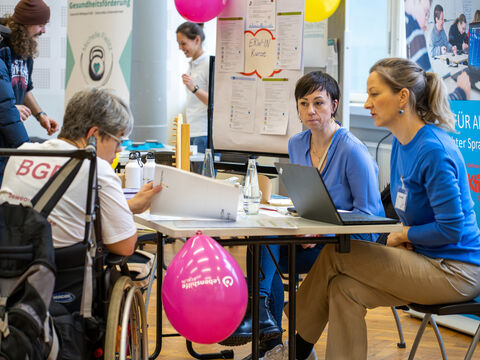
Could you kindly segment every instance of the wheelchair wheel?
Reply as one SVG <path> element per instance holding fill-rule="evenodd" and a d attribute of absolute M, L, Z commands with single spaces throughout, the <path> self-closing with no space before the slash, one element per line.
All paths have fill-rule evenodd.
<path fill-rule="evenodd" d="M 125 359 L 140 360 L 148 359 L 147 322 L 144 301 L 141 291 L 135 286 L 130 278 L 126 276 L 121 276 L 115 283 L 111 294 L 108 312 L 104 354 L 104 359 L 121 360 Z"/>

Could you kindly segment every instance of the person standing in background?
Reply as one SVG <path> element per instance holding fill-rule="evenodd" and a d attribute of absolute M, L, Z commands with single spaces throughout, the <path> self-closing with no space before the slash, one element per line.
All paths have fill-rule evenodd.
<path fill-rule="evenodd" d="M 184 53 L 187 58 L 191 58 L 188 74 L 182 74 L 182 80 L 188 91 L 187 94 L 186 117 L 187 122 L 190 126 L 191 145 L 196 145 L 199 153 L 204 153 L 207 146 L 207 113 L 208 97 L 209 63 L 209 57 L 203 50 L 202 44 L 205 39 L 202 25 L 190 22 L 185 22 L 178 27 L 176 31 L 179 48 Z"/>
<path fill-rule="evenodd" d="M 16 101 L 16 105 L 23 122 L 31 115 L 35 117 L 50 136 L 58 130 L 58 123 L 53 119 L 48 117 L 36 100 L 32 92 L 33 88 L 32 76 L 33 66 L 33 58 L 38 55 L 37 43 L 38 37 L 45 33 L 45 28 L 50 18 L 50 8 L 41 0 L 22 0 L 16 5 L 13 16 L 6 17 L 4 24 L 11 30 L 10 36 L 5 38 L 0 45 L 0 47 L 9 47 L 11 52 L 11 63 L 6 65 L 11 68 L 11 81 Z"/>
<path fill-rule="evenodd" d="M 11 84 L 10 71 L 6 64 L 10 58 L 10 48 L 0 48 L 0 148 L 16 148 L 29 140 L 25 127 L 20 118 L 19 112 L 15 106 L 15 100 Z M 5 166 L 7 161 L 7 157 L 0 157 L 0 184 L 2 180 Z M 0 44 L 3 38 L 1 34 L 9 34 L 10 30 L 6 27 L 0 24 Z"/>
<path fill-rule="evenodd" d="M 466 18 L 464 14 L 460 14 L 460 15 L 451 26 L 449 30 L 449 35 L 448 40 L 452 46 L 456 46 L 459 52 L 461 51 L 467 54 L 468 50 L 468 44 L 469 40 L 466 31 Z"/>

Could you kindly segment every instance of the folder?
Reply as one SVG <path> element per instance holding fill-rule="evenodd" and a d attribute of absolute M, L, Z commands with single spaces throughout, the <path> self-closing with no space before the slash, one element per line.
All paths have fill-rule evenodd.
<path fill-rule="evenodd" d="M 242 196 L 242 192 L 240 187 L 235 185 L 172 167 L 157 164 L 155 168 L 154 185 L 162 185 L 162 190 L 153 196 L 150 213 L 156 215 L 165 215 L 198 218 L 208 218 L 232 221 L 236 220 L 239 207 Z"/>

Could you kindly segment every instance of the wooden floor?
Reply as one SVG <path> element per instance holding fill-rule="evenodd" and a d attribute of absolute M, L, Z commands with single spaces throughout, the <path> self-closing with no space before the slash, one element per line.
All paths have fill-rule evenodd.
<path fill-rule="evenodd" d="M 395 360 L 408 359 L 408 355 L 420 322 L 417 318 L 411 318 L 408 314 L 401 312 L 399 314 L 403 328 L 406 344 L 406 349 L 397 349 L 398 335 L 393 317 L 390 308 L 380 308 L 368 311 L 367 320 L 369 342 L 368 359 Z M 458 360 L 463 359 L 472 337 L 441 327 L 440 330 L 444 340 L 449 360 Z M 192 359 L 185 346 L 185 339 L 181 337 L 163 338 L 161 355 L 157 359 L 179 360 L 184 359 Z M 433 331 L 428 327 L 421 341 L 415 360 L 431 360 L 442 359 Z M 251 344 L 230 348 L 217 345 L 204 345 L 194 344 L 194 349 L 200 353 L 207 353 L 230 349 L 234 350 L 234 359 L 242 359 L 251 352 Z M 149 341 L 150 353 L 153 353 L 155 337 L 155 318 L 156 314 L 155 303 L 155 287 L 152 294 L 148 316 L 149 320 Z M 231 247 L 227 249 L 235 256 L 240 265 L 245 269 L 245 247 Z M 174 244 L 165 246 L 167 264 L 181 247 L 183 243 L 178 241 Z M 326 339 L 326 332 L 315 346 L 319 359 L 324 359 Z M 164 333 L 175 333 L 164 314 L 163 327 Z M 473 359 L 480 359 L 480 352 L 478 348 Z M 288 329 L 288 324 L 284 317 L 283 329 Z M 288 335 L 284 333 L 284 341 Z"/>

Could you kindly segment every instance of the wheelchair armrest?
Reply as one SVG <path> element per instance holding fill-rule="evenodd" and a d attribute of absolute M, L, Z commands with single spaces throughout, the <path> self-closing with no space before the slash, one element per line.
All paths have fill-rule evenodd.
<path fill-rule="evenodd" d="M 128 256 L 119 255 L 115 254 L 109 253 L 106 258 L 105 263 L 108 266 L 114 266 L 116 265 L 121 266 L 125 265 L 128 259 Z"/>

